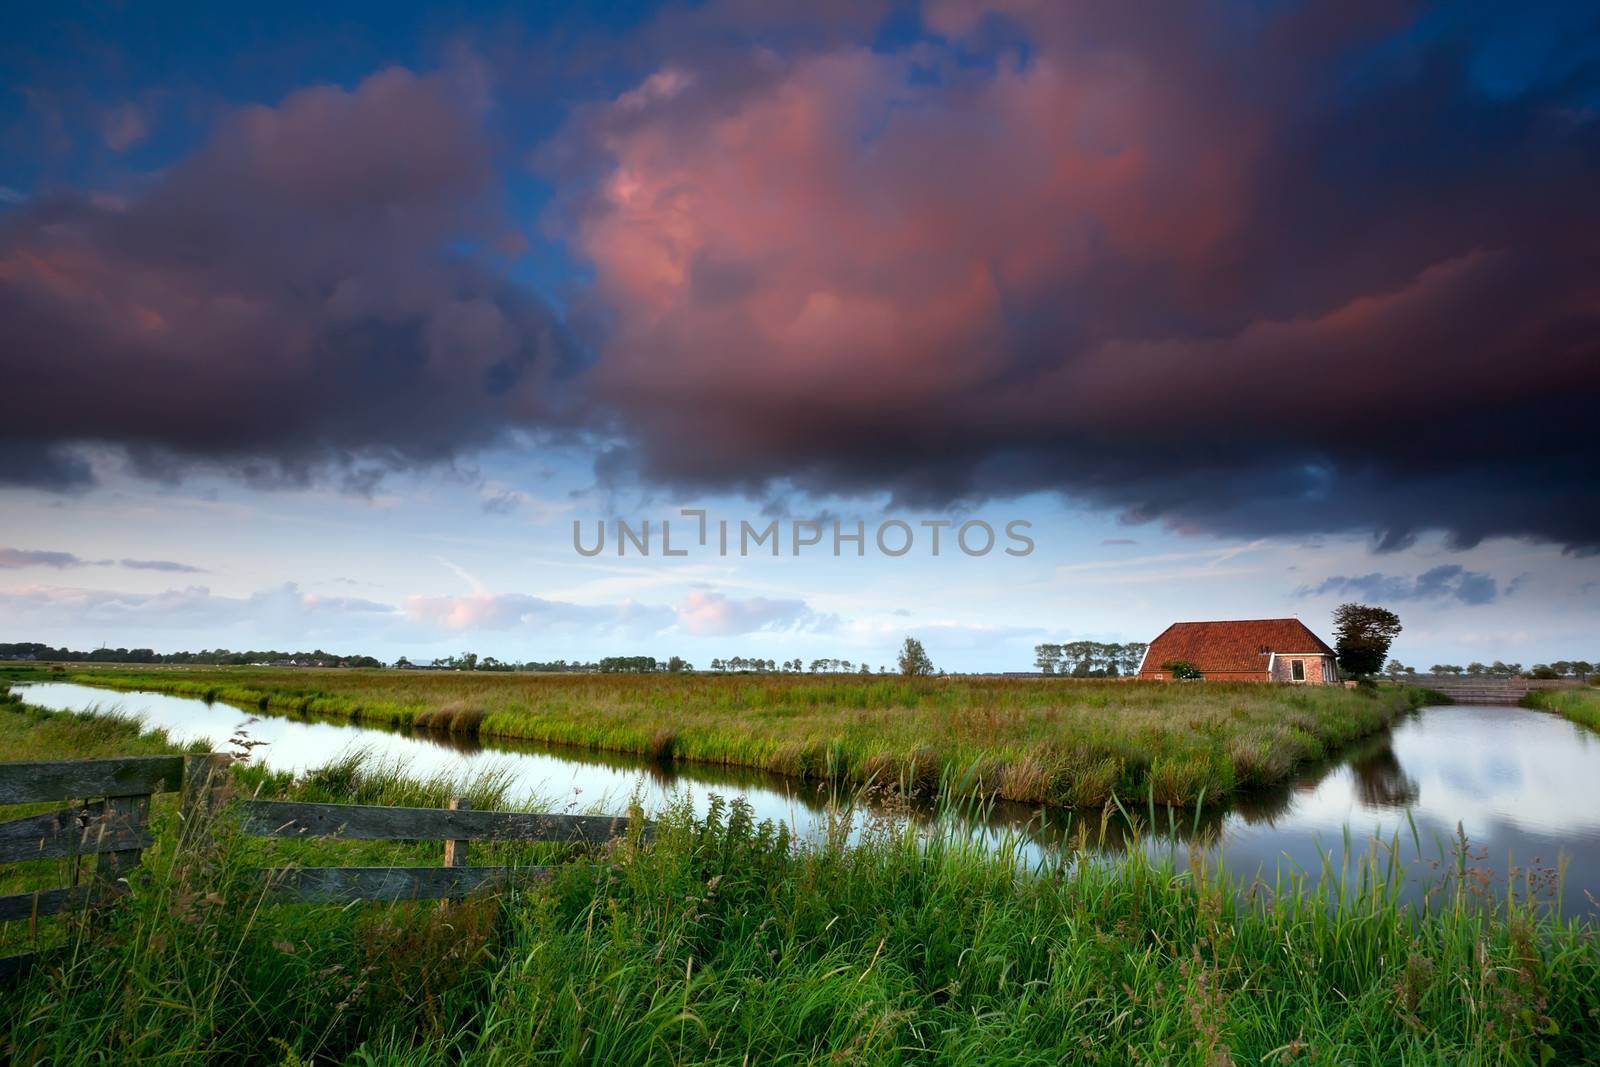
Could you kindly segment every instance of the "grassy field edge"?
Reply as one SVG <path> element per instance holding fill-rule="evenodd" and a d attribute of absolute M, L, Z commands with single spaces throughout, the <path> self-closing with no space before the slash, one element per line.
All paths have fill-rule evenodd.
<path fill-rule="evenodd" d="M 401 728 L 438 730 L 661 760 L 748 768 L 851 786 L 867 784 L 1083 808 L 1102 807 L 1113 795 L 1181 806 L 1281 783 L 1302 766 L 1387 726 L 1403 714 L 1437 699 L 1425 690 L 1392 685 L 1370 690 L 1210 683 L 699 677 L 655 678 L 423 674 L 401 672 L 301 670 L 288 676 L 238 669 L 180 670 L 73 671 L 52 678 L 117 690 L 141 689 L 288 715 L 320 716 Z"/>

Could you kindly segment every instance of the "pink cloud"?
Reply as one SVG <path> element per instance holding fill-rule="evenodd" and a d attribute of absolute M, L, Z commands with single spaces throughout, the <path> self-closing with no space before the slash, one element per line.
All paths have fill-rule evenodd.
<path fill-rule="evenodd" d="M 551 222 L 594 266 L 608 325 L 592 384 L 622 414 L 631 445 L 608 458 L 606 471 L 683 485 L 758 489 L 787 481 L 820 492 L 888 490 L 914 504 L 1051 487 L 1191 530 L 1450 528 L 1465 544 L 1494 530 L 1594 542 L 1596 512 L 1571 503 L 1483 509 L 1460 492 L 1514 463 L 1569 487 L 1584 463 L 1551 473 L 1527 452 L 1530 428 L 1580 442 L 1583 380 L 1600 296 L 1584 150 L 1528 105 L 1518 149 L 1462 161 L 1438 109 L 1484 107 L 1479 91 L 1418 56 L 1415 71 L 1358 93 L 1350 88 L 1353 58 L 1402 27 L 1408 16 L 1385 4 L 1281 9 L 1221 36 L 1197 11 L 1019 1 L 930 4 L 923 18 L 950 41 L 883 50 L 840 42 L 788 54 L 757 47 L 676 55 L 609 103 L 580 110 L 547 161 L 559 178 L 582 172 Z M 1001 24 L 1028 48 L 994 45 Z"/>
<path fill-rule="evenodd" d="M 601 288 L 623 318 L 600 375 L 617 395 L 681 398 L 692 410 L 711 396 L 735 394 L 764 406 L 789 400 L 829 407 L 848 418 L 980 387 L 1009 361 L 1004 305 L 1080 279 L 1115 257 L 1132 269 L 1192 267 L 1217 254 L 1246 206 L 1245 178 L 1257 140 L 1251 113 L 1207 114 L 1170 84 L 1155 65 L 1130 55 L 1040 58 L 1025 69 L 1006 69 L 957 93 L 908 87 L 914 57 L 844 49 L 782 65 L 755 88 L 726 100 L 633 90 L 594 120 L 607 162 L 605 177 L 577 224 L 577 243 L 599 270 Z"/>
<path fill-rule="evenodd" d="M 430 628 L 459 632 L 559 626 L 580 626 L 599 630 L 621 629 L 654 633 L 671 623 L 672 615 L 668 609 L 626 601 L 615 605 L 581 605 L 514 593 L 497 594 L 476 593 L 462 596 L 410 596 L 403 601 L 402 610 L 408 621 Z"/>
<path fill-rule="evenodd" d="M 779 631 L 831 625 L 834 619 L 815 614 L 802 599 L 771 599 L 759 597 L 738 599 L 711 590 L 691 590 L 676 610 L 677 626 L 693 636 L 729 636 L 762 631 Z"/>

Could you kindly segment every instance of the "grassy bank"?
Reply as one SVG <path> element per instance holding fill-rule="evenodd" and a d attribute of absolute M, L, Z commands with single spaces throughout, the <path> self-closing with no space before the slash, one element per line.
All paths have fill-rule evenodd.
<path fill-rule="evenodd" d="M 1392 688 L 1363 692 L 1327 687 L 1059 680 L 909 679 L 872 677 L 537 675 L 484 673 L 257 669 L 83 670 L 54 677 L 123 689 L 147 689 L 290 714 L 308 714 L 738 767 L 851 783 L 909 784 L 928 791 L 943 784 L 961 793 L 1080 807 L 1101 806 L 1113 793 L 1180 805 L 1283 781 L 1296 766 L 1374 731 L 1424 700 L 1421 690 Z"/>
<path fill-rule="evenodd" d="M 627 841 L 597 864 L 572 864 L 555 883 L 520 896 L 452 905 L 263 907 L 247 870 L 261 859 L 221 815 L 210 850 L 184 853 L 173 846 L 175 828 L 158 813 L 159 840 L 126 900 L 68 936 L 64 950 L 0 1002 L 0 1043 L 11 1063 L 207 1062 L 300 1064 L 989 1063 L 1580 1063 L 1600 1057 L 1600 930 L 1517 908 L 1481 906 L 1471 872 L 1447 883 L 1420 913 L 1395 903 L 1393 874 L 1374 864 L 1371 881 L 1334 908 L 1308 887 L 1289 882 L 1236 898 L 1219 871 L 1163 866 L 1144 858 L 1019 876 L 1014 862 L 943 838 L 919 844 L 881 827 L 855 850 L 827 844 L 802 849 L 737 806 L 699 819 L 683 808 L 666 814 L 654 842 Z M 32 713 L 0 705 L 0 758 L 36 754 L 40 744 L 105 752 L 108 726 L 92 720 Z M 349 765 L 299 784 L 245 771 L 242 789 L 333 799 L 367 799 L 409 788 L 385 772 Z M 120 751 L 165 744 L 122 722 Z M 414 800 L 426 801 L 435 786 L 413 783 Z"/>
<path fill-rule="evenodd" d="M 1572 688 L 1568 689 L 1540 689 L 1528 691 L 1522 702 L 1525 706 L 1550 711 L 1600 732 L 1600 689 L 1590 688 Z"/>

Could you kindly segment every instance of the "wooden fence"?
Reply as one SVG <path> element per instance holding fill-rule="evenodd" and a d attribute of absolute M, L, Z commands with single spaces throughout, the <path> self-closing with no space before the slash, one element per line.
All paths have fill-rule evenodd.
<path fill-rule="evenodd" d="M 120 894 L 126 887 L 122 879 L 139 863 L 142 851 L 152 843 L 147 825 L 150 800 L 154 793 L 178 789 L 183 781 L 185 756 L 0 763 L 0 804 L 28 804 L 79 799 L 81 803 L 0 824 L 0 862 L 96 856 L 92 882 L 0 896 L 0 921 L 32 920 L 65 911 L 78 910 Z M 27 971 L 35 959 L 32 952 L 0 958 L 0 978 Z"/>
<path fill-rule="evenodd" d="M 182 788 L 180 848 L 207 847 L 195 828 L 209 824 L 201 815 L 216 810 L 231 759 L 223 755 L 197 755 L 57 761 L 0 762 L 0 805 L 76 800 L 67 807 L 0 823 L 0 863 L 94 855 L 97 859 L 91 882 L 0 896 L 0 922 L 30 920 L 104 903 L 126 892 L 126 877 L 153 841 L 147 824 L 152 795 Z M 548 877 L 548 867 L 468 866 L 469 841 L 603 843 L 627 830 L 627 818 L 472 810 L 463 798 L 442 809 L 250 800 L 238 803 L 245 834 L 275 839 L 330 838 L 377 840 L 442 840 L 443 864 L 429 867 L 278 867 L 261 869 L 266 899 L 276 904 L 458 898 L 502 887 L 512 880 Z M 18 974 L 33 964 L 33 953 L 0 958 L 0 978 Z"/>
<path fill-rule="evenodd" d="M 443 865 L 435 867 L 393 867 L 269 868 L 262 871 L 271 901 L 288 903 L 423 899 L 463 896 L 513 878 L 547 877 L 548 868 L 467 866 L 469 841 L 566 842 L 604 843 L 626 829 L 627 818 L 472 810 L 459 798 L 443 809 L 248 800 L 242 805 L 244 833 L 271 838 L 333 837 L 373 840 L 443 840 Z"/>

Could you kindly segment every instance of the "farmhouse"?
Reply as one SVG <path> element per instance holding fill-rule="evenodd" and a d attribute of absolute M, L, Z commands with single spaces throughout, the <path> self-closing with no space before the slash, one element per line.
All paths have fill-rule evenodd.
<path fill-rule="evenodd" d="M 1339 678 L 1334 651 L 1296 617 L 1258 620 L 1183 622 L 1172 624 L 1151 642 L 1140 665 L 1139 677 L 1150 679 L 1167 679 L 1171 672 L 1162 666 L 1179 660 L 1189 663 L 1207 679 L 1233 681 L 1270 681 L 1303 684 L 1338 684 Z"/>

